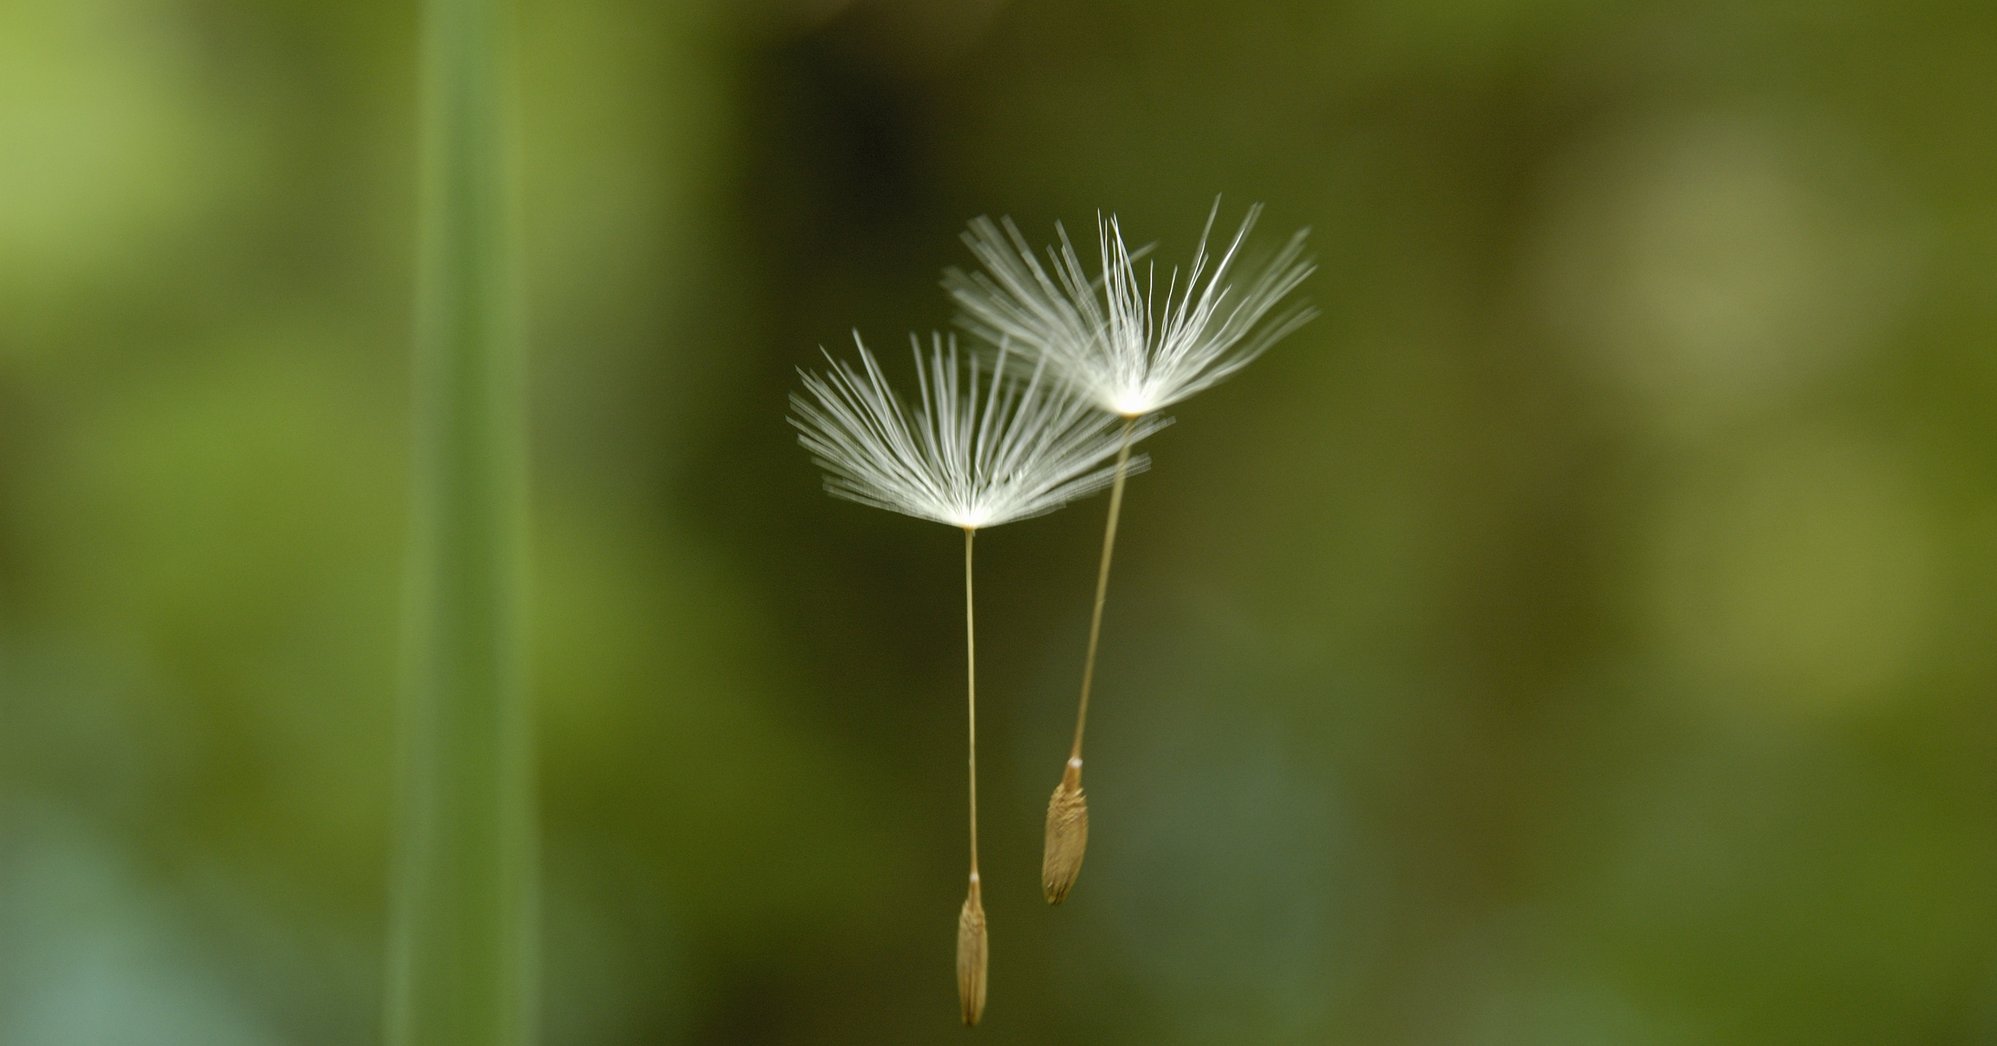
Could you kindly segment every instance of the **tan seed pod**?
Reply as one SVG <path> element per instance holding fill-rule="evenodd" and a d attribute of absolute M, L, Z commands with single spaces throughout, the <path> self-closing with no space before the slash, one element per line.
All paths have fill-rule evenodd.
<path fill-rule="evenodd" d="M 986 918 L 982 904 L 979 880 L 973 872 L 968 894 L 960 913 L 957 942 L 956 965 L 962 1015 L 966 1026 L 975 1026 L 981 1017 L 987 998 L 988 942 Z"/>
<path fill-rule="evenodd" d="M 1085 795 L 1080 782 L 1080 759 L 1071 759 L 1060 783 L 1052 794 L 1047 812 L 1043 861 L 1043 892 L 1049 904 L 1059 904 L 1065 899 L 1077 880 L 1084 860 L 1088 835 L 1088 813 Z"/>

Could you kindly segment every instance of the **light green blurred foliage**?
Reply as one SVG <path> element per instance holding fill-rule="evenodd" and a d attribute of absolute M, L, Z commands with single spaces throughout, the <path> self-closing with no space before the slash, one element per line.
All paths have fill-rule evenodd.
<path fill-rule="evenodd" d="M 243 158 L 225 128 L 230 116 L 204 88 L 189 54 L 159 44 L 163 27 L 133 5 L 113 0 L 87 0 L 74 4 L 22 5 L 8 12 L 0 45 L 0 140 L 9 143 L 10 162 L 0 169 L 0 243 L 4 243 L 5 302 L 18 325 L 39 299 L 57 298 L 75 306 L 89 284 L 144 274 L 143 256 L 205 215 L 241 170 Z"/>
<path fill-rule="evenodd" d="M 1038 818 L 1066 739 L 1104 505 L 1094 501 L 980 542 L 981 825 L 995 957 L 984 1040 L 1026 1043 L 1792 1044 L 1997 1042 L 1997 794 L 1987 778 L 1997 740 L 1992 262 L 1997 11 L 1962 0 L 1916 5 L 1470 3 L 904 2 L 521 6 L 522 242 L 532 359 L 534 486 L 529 658 L 539 721 L 548 1043 L 931 1043 L 955 1033 L 948 950 L 960 876 L 961 626 L 951 537 L 828 499 L 781 418 L 795 369 L 857 328 L 880 345 L 951 318 L 935 282 L 967 217 L 1009 212 L 1036 238 L 1113 208 L 1162 263 L 1186 257 L 1208 206 L 1266 201 L 1269 238 L 1308 223 L 1321 268 L 1306 293 L 1325 314 L 1230 382 L 1186 405 L 1129 491 L 1091 718 L 1089 873 L 1059 910 L 1037 900 Z M 406 501 L 415 164 L 414 11 L 406 6 L 30 0 L 0 14 L 0 1044 L 369 1043 L 378 1035 Z"/>

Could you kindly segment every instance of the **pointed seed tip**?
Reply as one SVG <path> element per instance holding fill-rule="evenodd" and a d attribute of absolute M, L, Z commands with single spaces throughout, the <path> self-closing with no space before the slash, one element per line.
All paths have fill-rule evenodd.
<path fill-rule="evenodd" d="M 973 878 L 970 890 L 960 912 L 957 944 L 956 967 L 962 1017 L 966 1026 L 975 1026 L 980 1019 L 986 1003 L 988 972 L 988 935 L 985 915 L 981 902 L 977 880 Z"/>
<path fill-rule="evenodd" d="M 1048 903 L 1058 905 L 1064 900 L 1077 881 L 1085 856 L 1088 832 L 1088 814 L 1085 794 L 1080 783 L 1080 766 L 1072 760 L 1050 799 L 1047 813 L 1043 862 L 1043 892 Z"/>

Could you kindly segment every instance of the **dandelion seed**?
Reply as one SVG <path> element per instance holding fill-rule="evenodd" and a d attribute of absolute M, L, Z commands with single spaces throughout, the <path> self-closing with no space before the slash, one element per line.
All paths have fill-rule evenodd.
<path fill-rule="evenodd" d="M 1064 230 L 1057 225 L 1058 248 L 1048 249 L 1045 265 L 1010 220 L 975 219 L 963 238 L 984 268 L 979 273 L 947 272 L 943 283 L 963 310 L 959 323 L 981 338 L 1017 346 L 1054 368 L 1081 395 L 1125 421 L 1123 455 L 1142 420 L 1230 376 L 1315 315 L 1307 306 L 1278 307 L 1315 267 L 1304 254 L 1305 231 L 1299 230 L 1256 275 L 1233 281 L 1239 251 L 1259 218 L 1260 206 L 1253 206 L 1217 260 L 1207 252 L 1219 206 L 1216 201 L 1187 270 L 1172 269 L 1161 289 L 1154 264 L 1139 272 L 1136 261 L 1145 251 L 1127 248 L 1116 216 L 1097 220 L 1101 277 L 1090 276 Z M 1112 484 L 1073 743 L 1067 766 L 1048 806 L 1042 885 L 1048 903 L 1061 903 L 1078 877 L 1087 842 L 1087 807 L 1080 781 L 1083 736 L 1126 474 L 1120 455 Z"/>
<path fill-rule="evenodd" d="M 860 366 L 835 361 L 826 375 L 803 373 L 805 394 L 792 394 L 792 420 L 803 444 L 826 473 L 826 490 L 838 497 L 961 528 L 964 533 L 967 681 L 969 832 L 970 867 L 966 900 L 960 913 L 957 963 L 960 999 L 966 1024 L 976 1024 L 985 1005 L 988 945 L 978 866 L 973 542 L 978 529 L 1042 514 L 1103 487 L 1144 461 L 1129 461 L 1130 443 L 1164 424 L 1162 418 L 1114 429 L 1090 404 L 1048 379 L 1043 361 L 1023 381 L 1006 374 L 1019 360 L 1003 344 L 987 377 L 978 363 L 961 357 L 954 342 L 933 336 L 926 366 L 919 340 L 912 339 L 919 396 L 913 407 L 898 396 L 856 334 Z"/>

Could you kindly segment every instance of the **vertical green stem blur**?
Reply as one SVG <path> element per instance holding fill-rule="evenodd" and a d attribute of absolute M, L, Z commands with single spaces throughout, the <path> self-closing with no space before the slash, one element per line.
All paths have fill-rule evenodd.
<path fill-rule="evenodd" d="M 505 15 L 497 0 L 428 0 L 424 3 L 421 237 L 417 295 L 415 451 L 407 677 L 402 721 L 404 761 L 403 807 L 394 892 L 387 1022 L 389 1046 L 520 1046 L 532 1041 L 534 1020 L 536 851 L 529 710 L 520 655 L 525 472 L 520 338 L 509 227 L 510 153 Z"/>

